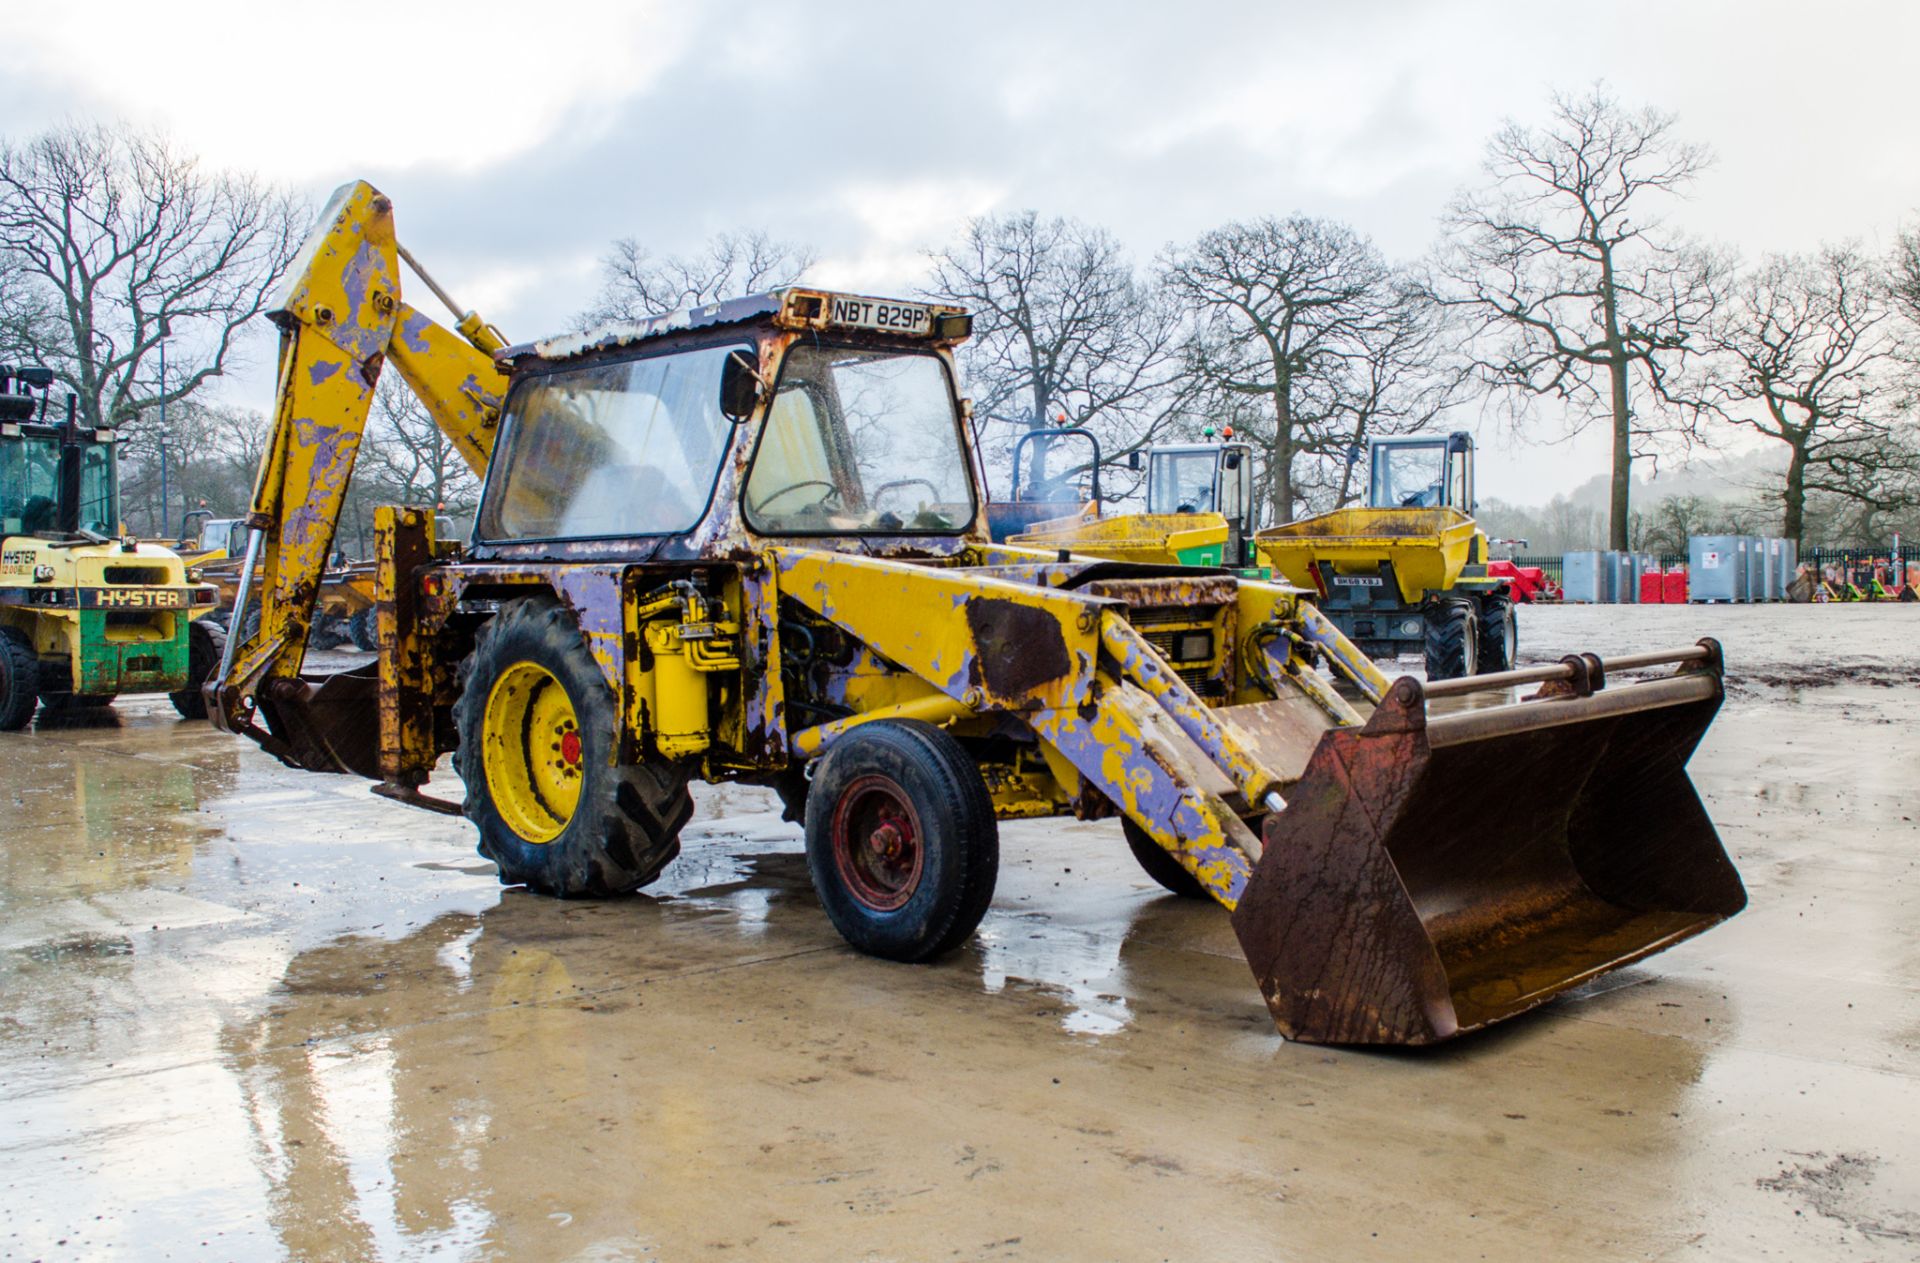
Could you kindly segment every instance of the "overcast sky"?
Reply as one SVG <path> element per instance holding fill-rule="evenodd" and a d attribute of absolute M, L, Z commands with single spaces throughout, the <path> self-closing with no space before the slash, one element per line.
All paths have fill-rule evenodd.
<path fill-rule="evenodd" d="M 612 238 L 634 234 L 658 253 L 692 249 L 716 229 L 760 227 L 819 251 L 818 282 L 885 293 L 919 281 L 926 251 L 979 212 L 1035 208 L 1107 225 L 1141 258 L 1230 219 L 1300 211 L 1346 219 L 1400 259 L 1425 251 L 1446 197 L 1475 176 L 1485 139 L 1504 117 L 1541 118 L 1549 91 L 1606 80 L 1627 105 L 1651 103 L 1679 114 L 1681 136 L 1713 146 L 1718 163 L 1671 220 L 1753 257 L 1854 236 L 1878 248 L 1920 204 L 1920 138 L 1910 101 L 1920 6 L 1900 3 L 1447 3 L 986 2 L 962 6 L 833 3 L 617 4 L 298 5 L 181 0 L 173 4 L 13 0 L 0 79 L 0 129 L 15 139 L 65 118 L 117 117 L 162 126 L 211 162 L 259 169 L 319 199 L 338 182 L 360 175 L 394 197 L 401 236 L 451 290 L 519 340 L 557 331 L 596 289 L 596 262 Z M 1482 494 L 1533 503 L 1601 471 L 1603 439 L 1546 448 L 1497 443 L 1482 464 Z M 270 402 L 269 344 L 223 394 L 264 409 Z"/>

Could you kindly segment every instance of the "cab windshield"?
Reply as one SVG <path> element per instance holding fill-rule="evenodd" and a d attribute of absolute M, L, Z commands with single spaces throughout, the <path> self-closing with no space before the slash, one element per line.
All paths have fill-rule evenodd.
<path fill-rule="evenodd" d="M 1371 506 L 1383 508 L 1405 507 L 1420 508 L 1441 507 L 1445 502 L 1445 470 L 1446 442 L 1442 440 L 1431 443 L 1382 445 L 1375 448 L 1372 476 Z"/>
<path fill-rule="evenodd" d="M 57 437 L 28 435 L 0 440 L 0 532 L 11 534 L 65 534 L 69 515 L 62 512 L 62 460 L 79 461 L 77 527 L 102 535 L 118 532 L 118 515 L 115 452 L 111 443 L 90 443 L 67 446 Z"/>
<path fill-rule="evenodd" d="M 60 446 L 56 438 L 23 437 L 0 441 L 0 530 L 7 534 L 33 534 L 56 531 L 58 527 L 59 464 Z"/>
<path fill-rule="evenodd" d="M 930 354 L 875 351 L 802 343 L 788 352 L 744 492 L 745 519 L 754 530 L 770 534 L 899 533 L 952 533 L 967 529 L 976 508 L 952 387 L 941 359 Z"/>
<path fill-rule="evenodd" d="M 1218 511 L 1215 501 L 1215 475 L 1217 451 L 1211 448 L 1202 451 L 1153 453 L 1149 476 L 1148 512 L 1152 514 L 1205 513 Z"/>

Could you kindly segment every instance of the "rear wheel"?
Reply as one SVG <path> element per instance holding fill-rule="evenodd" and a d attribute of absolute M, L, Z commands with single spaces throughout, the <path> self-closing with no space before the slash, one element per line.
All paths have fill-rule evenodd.
<path fill-rule="evenodd" d="M 1428 681 L 1438 681 L 1470 676 L 1476 673 L 1479 659 L 1478 620 L 1473 601 L 1457 598 L 1441 598 L 1430 601 L 1423 611 L 1425 623 L 1425 668 Z"/>
<path fill-rule="evenodd" d="M 498 865 L 500 881 L 559 897 L 604 896 L 629 892 L 651 882 L 678 853 L 678 835 L 693 810 L 685 773 L 667 763 L 635 766 L 617 764 L 619 720 L 613 695 L 568 612 L 548 599 L 524 599 L 509 603 L 482 629 L 462 670 L 463 684 L 454 713 L 459 738 L 454 767 L 467 786 L 465 813 L 479 828 L 478 852 Z"/>
<path fill-rule="evenodd" d="M 1478 641 L 1478 675 L 1512 670 L 1517 662 L 1517 617 L 1510 597 L 1503 593 L 1483 597 L 1479 614 Z"/>
<path fill-rule="evenodd" d="M 0 731 L 17 731 L 25 728 L 33 716 L 38 700 L 40 677 L 38 660 L 27 637 L 15 627 L 0 627 Z"/>
<path fill-rule="evenodd" d="M 1210 897 L 1209 892 L 1196 876 L 1189 871 L 1129 818 L 1122 817 L 1122 826 L 1130 851 L 1148 876 L 1169 892 L 1182 898 L 1203 899 Z"/>
<path fill-rule="evenodd" d="M 830 921 L 848 942 L 865 953 L 906 962 L 928 961 L 951 950 L 972 934 L 991 903 L 998 872 L 997 824 L 987 789 L 973 760 L 948 732 L 918 721 L 884 720 L 863 724 L 841 738 L 823 758 L 806 800 L 806 849 L 813 884 Z"/>
<path fill-rule="evenodd" d="M 218 668 L 224 652 L 226 632 L 223 626 L 204 617 L 190 624 L 188 636 L 188 679 L 186 688 L 170 694 L 170 700 L 178 713 L 186 719 L 205 719 L 208 713 L 202 687 Z"/>

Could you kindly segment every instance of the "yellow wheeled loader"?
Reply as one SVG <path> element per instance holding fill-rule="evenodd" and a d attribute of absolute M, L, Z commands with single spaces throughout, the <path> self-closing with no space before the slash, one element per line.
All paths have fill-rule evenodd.
<path fill-rule="evenodd" d="M 929 961 L 967 941 L 993 898 L 1000 818 L 1114 817 L 1146 871 L 1169 889 L 1225 905 L 1280 1031 L 1301 1041 L 1431 1043 L 1515 1014 L 1589 978 L 1705 930 L 1741 909 L 1745 895 L 1684 770 L 1722 698 L 1720 653 L 1712 642 L 1605 663 L 1592 658 L 1444 685 L 1388 681 L 1294 589 L 1201 568 L 1079 559 L 992 543 L 951 357 L 971 318 L 955 307 L 794 288 L 513 347 L 470 311 L 450 334 L 404 302 L 391 204 L 359 182 L 336 193 L 273 310 L 282 335 L 274 431 L 253 495 L 239 602 L 261 607 L 258 631 L 234 638 L 208 697 L 217 722 L 298 767 L 370 777 L 380 795 L 471 819 L 502 880 L 561 897 L 614 895 L 647 885 L 676 855 L 693 779 L 772 785 L 804 828 L 810 874 L 830 922 L 860 950 L 897 961 Z M 376 513 L 376 661 L 342 675 L 303 675 L 305 635 L 376 378 L 398 371 L 486 483 L 469 539 L 437 539 L 429 509 L 385 506 Z M 1434 700 L 1521 687 L 1529 699 L 1444 715 Z M 1369 698 L 1371 714 L 1355 709 L 1310 663 L 1323 654 Z M 466 791 L 458 804 L 422 788 L 448 751 Z M 1494 780 L 1527 783 L 1527 795 L 1486 795 Z"/>

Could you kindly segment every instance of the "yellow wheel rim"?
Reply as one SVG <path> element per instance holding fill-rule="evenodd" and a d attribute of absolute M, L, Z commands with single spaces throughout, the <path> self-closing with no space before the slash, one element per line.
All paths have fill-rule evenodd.
<path fill-rule="evenodd" d="M 584 770 L 582 738 L 572 703 L 564 687 L 549 671 L 533 662 L 521 661 L 504 671 L 491 689 L 486 706 L 483 743 L 486 780 L 494 804 L 504 822 L 525 841 L 538 844 L 550 843 L 563 832 L 577 807 Z"/>

